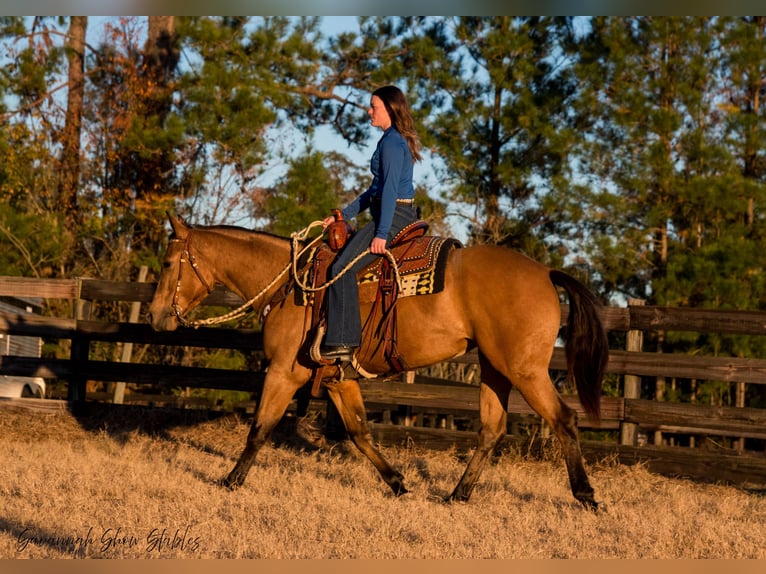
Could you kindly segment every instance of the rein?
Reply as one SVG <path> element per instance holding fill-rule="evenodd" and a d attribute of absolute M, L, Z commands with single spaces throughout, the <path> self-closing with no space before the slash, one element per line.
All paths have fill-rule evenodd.
<path fill-rule="evenodd" d="M 322 225 L 322 221 L 315 221 L 300 232 L 296 232 L 291 235 L 293 246 L 292 272 L 294 281 L 305 292 L 317 292 L 328 288 L 342 277 L 352 267 L 361 259 L 371 252 L 369 248 L 366 249 L 351 261 L 332 279 L 317 287 L 312 287 L 307 285 L 301 280 L 297 270 L 297 264 L 299 257 L 309 249 L 316 241 L 322 237 L 321 235 L 316 238 L 310 243 L 296 256 L 295 254 L 298 241 L 304 240 L 311 228 L 318 225 Z M 391 264 L 394 270 L 398 287 L 402 289 L 401 279 L 397 263 L 391 251 L 387 249 L 384 254 Z"/>
<path fill-rule="evenodd" d="M 291 234 L 291 260 L 274 278 L 271 282 L 258 293 L 239 307 L 225 314 L 215 317 L 196 320 L 188 320 L 184 317 L 185 311 L 178 305 L 177 300 L 181 285 L 181 276 L 184 265 L 179 265 L 179 271 L 172 303 L 172 308 L 179 323 L 186 327 L 196 328 L 203 326 L 219 324 L 243 317 L 253 311 L 253 304 L 265 295 L 269 290 L 275 286 L 288 271 L 292 271 L 293 279 L 300 288 L 307 292 L 316 292 L 326 289 L 338 280 L 358 261 L 370 252 L 369 247 L 361 253 L 346 266 L 331 280 L 318 287 L 310 287 L 302 282 L 297 271 L 298 260 L 316 243 L 323 238 L 321 234 L 312 240 L 299 251 L 299 243 L 306 240 L 311 229 L 322 225 L 322 221 L 317 220 L 302 230 Z M 207 291 L 208 295 L 215 289 L 209 285 L 200 272 L 194 256 L 191 252 L 191 240 L 193 229 L 190 229 L 186 239 L 171 239 L 170 242 L 185 243 L 179 263 L 183 264 L 188 262 L 198 279 Z M 386 250 L 385 255 L 390 262 L 394 270 L 397 283 L 401 289 L 401 278 L 394 256 L 390 251 Z"/>

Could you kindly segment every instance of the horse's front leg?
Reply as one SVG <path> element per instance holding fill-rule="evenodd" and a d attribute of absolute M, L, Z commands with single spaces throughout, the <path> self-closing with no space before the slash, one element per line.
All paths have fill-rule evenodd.
<path fill-rule="evenodd" d="M 231 489 L 235 489 L 243 484 L 249 471 L 253 464 L 259 451 L 263 445 L 270 437 L 274 429 L 282 418 L 296 391 L 305 381 L 297 380 L 287 377 L 280 377 L 275 370 L 270 370 L 266 375 L 261 399 L 248 435 L 246 445 L 236 465 L 226 478 L 222 481 L 223 485 Z"/>
<path fill-rule="evenodd" d="M 404 494 L 408 492 L 403 483 L 403 475 L 392 467 L 388 462 L 373 445 L 361 392 L 357 380 L 347 379 L 342 381 L 334 381 L 326 384 L 329 396 L 335 405 L 342 419 L 352 441 L 358 449 L 368 457 L 380 474 L 383 479 L 397 496 Z"/>

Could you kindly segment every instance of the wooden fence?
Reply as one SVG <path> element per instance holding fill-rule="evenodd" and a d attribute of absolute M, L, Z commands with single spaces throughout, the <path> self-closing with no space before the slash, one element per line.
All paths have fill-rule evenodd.
<path fill-rule="evenodd" d="M 766 384 L 766 360 L 651 353 L 640 351 L 642 333 L 650 331 L 687 331 L 766 336 L 766 313 L 634 306 L 604 308 L 602 318 L 608 331 L 626 331 L 627 349 L 611 349 L 607 372 L 624 377 L 625 397 L 603 397 L 601 422 L 590 421 L 573 395 L 564 398 L 580 415 L 580 429 L 605 433 L 605 440 L 583 440 L 584 454 L 589 461 L 608 456 L 628 464 L 643 461 L 653 471 L 761 488 L 766 487 L 766 410 L 744 406 L 728 407 L 664 402 L 640 399 L 640 377 L 712 380 L 734 383 L 744 398 L 744 384 Z M 0 313 L 0 333 L 72 341 L 69 358 L 0 356 L 0 374 L 41 377 L 68 381 L 68 408 L 94 398 L 122 402 L 131 399 L 123 393 L 125 383 L 170 387 L 257 391 L 265 373 L 130 363 L 130 345 L 137 344 L 224 348 L 258 352 L 263 346 L 259 330 L 222 327 L 183 329 L 170 333 L 156 333 L 141 319 L 140 306 L 151 299 L 155 284 L 114 282 L 88 279 L 58 280 L 0 277 L 0 297 L 72 300 L 72 318 L 47 317 L 26 313 Z M 479 389 L 464 383 L 417 375 L 395 380 L 364 380 L 361 384 L 376 440 L 386 444 L 413 444 L 427 448 L 474 447 Z M 529 445 L 529 428 L 545 437 L 545 427 L 516 391 L 509 400 L 509 441 Z M 703 437 L 737 437 L 734 448 L 703 449 L 673 446 L 661 437 L 680 434 Z M 93 319 L 95 306 L 108 302 L 131 302 L 129 322 L 110 323 Z M 91 360 L 91 343 L 97 341 L 120 343 L 123 347 L 122 362 Z M 231 293 L 218 288 L 205 303 L 211 306 L 238 306 L 242 301 Z M 86 381 L 113 383 L 110 395 L 86 395 Z M 564 350 L 556 348 L 550 369 L 564 370 Z M 475 351 L 454 362 L 470 365 L 476 363 Z M 562 307 L 562 324 L 569 309 Z M 61 404 L 42 401 L 39 406 Z"/>

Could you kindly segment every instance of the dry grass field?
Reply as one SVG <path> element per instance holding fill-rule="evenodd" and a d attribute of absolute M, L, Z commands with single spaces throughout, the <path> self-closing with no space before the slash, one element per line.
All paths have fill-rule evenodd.
<path fill-rule="evenodd" d="M 274 445 L 264 448 L 244 487 L 232 493 L 215 485 L 230 469 L 243 444 L 249 426 L 234 415 L 207 421 L 160 411 L 128 411 L 131 415 L 100 414 L 78 419 L 68 414 L 42 415 L 24 411 L 0 410 L 0 558 L 331 558 L 385 559 L 435 558 L 766 558 L 766 499 L 762 494 L 652 475 L 642 466 L 626 467 L 607 461 L 588 467 L 598 498 L 608 507 L 597 515 L 583 510 L 571 497 L 563 463 L 553 446 L 542 459 L 531 460 L 515 452 L 505 453 L 486 469 L 469 503 L 446 504 L 439 501 L 456 483 L 465 466 L 465 453 L 386 448 L 383 452 L 404 472 L 411 493 L 397 499 L 390 493 L 370 463 L 345 442 L 329 443 L 312 451 L 285 432 L 276 433 Z"/>

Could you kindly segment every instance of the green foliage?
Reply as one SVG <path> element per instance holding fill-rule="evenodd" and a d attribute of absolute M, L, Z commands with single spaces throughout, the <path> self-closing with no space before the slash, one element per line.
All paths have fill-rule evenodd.
<path fill-rule="evenodd" d="M 58 26 L 62 23 L 62 18 L 46 17 L 39 16 L 32 19 L 30 30 L 25 29 L 24 17 L 4 17 L 0 23 L 0 37 L 12 40 L 6 43 L 9 48 L 6 57 L 11 61 L 0 67 L 0 86 L 18 98 L 20 107 L 44 106 L 57 75 L 62 72 L 64 51 L 62 45 L 55 41 Z M 24 37 L 22 42 L 12 41 Z"/>
<path fill-rule="evenodd" d="M 461 212 L 469 226 L 472 242 L 505 243 L 545 257 L 545 249 L 537 248 L 545 222 L 539 202 L 552 178 L 566 170 L 565 153 L 572 137 L 565 120 L 567 99 L 574 88 L 573 77 L 557 61 L 558 42 L 569 33 L 565 20 L 546 18 L 473 17 L 408 19 L 399 28 L 394 20 L 382 19 L 365 34 L 386 39 L 404 54 L 393 62 L 386 60 L 384 66 L 389 76 L 402 76 L 411 87 L 413 105 L 423 125 L 422 140 L 444 163 L 445 200 L 467 206 Z"/>
<path fill-rule="evenodd" d="M 22 211 L 33 213 L 39 213 L 46 210 L 56 184 L 55 176 L 51 168 L 55 160 L 50 148 L 50 140 L 32 127 L 22 124 L 9 124 L 0 129 L 0 201 L 7 203 Z"/>
<path fill-rule="evenodd" d="M 333 208 L 342 208 L 352 195 L 344 191 L 344 182 L 351 166 L 343 156 L 333 153 L 310 152 L 306 155 L 290 159 L 288 172 L 268 193 L 265 203 L 265 209 L 270 222 L 267 227 L 269 231 L 286 236 L 305 227 L 312 222 L 328 216 Z"/>
<path fill-rule="evenodd" d="M 592 186 L 575 188 L 577 198 L 565 205 L 569 214 L 580 218 L 585 260 L 590 262 L 601 291 L 614 297 L 640 297 L 650 304 L 728 309 L 764 309 L 762 277 L 766 255 L 762 248 L 763 174 L 754 158 L 764 157 L 763 140 L 764 112 L 756 105 L 764 87 L 753 89 L 752 77 L 763 78 L 763 23 L 752 19 L 648 18 L 595 18 L 581 42 L 576 74 L 585 81 L 577 99 L 578 113 L 585 121 L 585 136 L 579 143 L 580 170 L 587 175 Z M 761 357 L 765 349 L 762 338 L 727 335 L 665 332 L 655 343 L 664 352 Z M 676 381 L 664 391 L 666 400 L 694 400 L 707 404 L 733 404 L 730 383 Z"/>
<path fill-rule="evenodd" d="M 179 32 L 185 51 L 195 54 L 194 65 L 180 73 L 178 86 L 180 93 L 178 112 L 185 119 L 186 143 L 182 156 L 191 160 L 183 168 L 182 180 L 187 191 L 184 202 L 186 211 L 206 213 L 201 219 L 207 222 L 223 221 L 232 222 L 246 210 L 248 216 L 258 222 L 272 218 L 264 202 L 268 196 L 256 182 L 273 158 L 278 157 L 280 150 L 270 145 L 267 131 L 292 126 L 310 138 L 315 126 L 332 120 L 335 113 L 333 106 L 323 103 L 338 97 L 322 83 L 326 80 L 320 73 L 321 63 L 325 57 L 319 48 L 318 19 L 196 17 L 179 19 Z"/>
<path fill-rule="evenodd" d="M 748 220 L 748 211 L 760 214 L 758 179 L 743 174 L 739 138 L 721 138 L 724 127 L 734 133 L 742 127 L 732 116 L 752 121 L 752 115 L 720 107 L 717 95 L 737 89 L 729 82 L 721 81 L 727 74 L 724 62 L 733 57 L 715 49 L 732 29 L 748 25 L 729 21 L 687 17 L 681 18 L 595 18 L 588 34 L 582 40 L 577 74 L 587 81 L 577 100 L 581 117 L 590 117 L 587 135 L 581 142 L 582 170 L 591 174 L 591 181 L 602 187 L 599 192 L 577 187 L 576 211 L 582 219 L 587 254 L 606 293 L 645 298 L 657 304 L 703 306 L 737 309 L 762 307 L 760 277 L 763 262 L 755 220 Z"/>
<path fill-rule="evenodd" d="M 57 266 L 62 254 L 65 243 L 62 238 L 66 233 L 58 217 L 54 215 L 38 215 L 20 212 L 9 204 L 0 203 L 0 275 L 36 277 L 45 278 L 55 276 L 58 270 Z"/>

